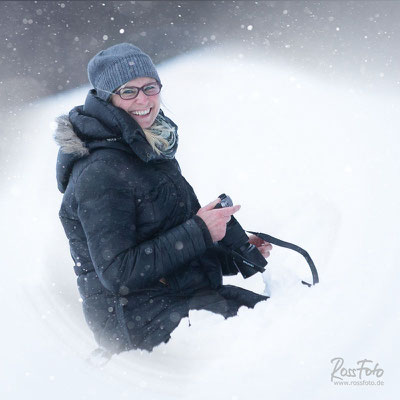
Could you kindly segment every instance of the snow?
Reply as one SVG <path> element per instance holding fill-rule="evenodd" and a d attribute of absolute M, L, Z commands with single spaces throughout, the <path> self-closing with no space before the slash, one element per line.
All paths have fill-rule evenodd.
<path fill-rule="evenodd" d="M 87 399 L 131 398 L 150 399 L 238 399 L 259 398 L 358 399 L 395 398 L 399 373 L 398 358 L 399 311 L 397 251 L 400 221 L 398 210 L 400 194 L 397 182 L 400 170 L 398 132 L 400 124 L 399 99 L 390 96 L 365 94 L 349 82 L 324 82 L 279 61 L 246 54 L 240 57 L 234 49 L 204 49 L 181 56 L 159 66 L 163 87 L 163 111 L 179 125 L 180 145 L 177 155 L 184 176 L 193 186 L 201 204 L 205 205 L 224 192 L 243 207 L 234 215 L 245 229 L 264 232 L 299 245 L 310 253 L 319 271 L 320 284 L 311 288 L 301 285 L 300 280 L 311 280 L 307 264 L 299 254 L 275 246 L 268 261 L 269 276 L 258 274 L 246 280 L 232 276 L 225 281 L 262 293 L 265 289 L 264 281 L 270 282 L 271 299 L 256 306 L 254 310 L 240 308 L 238 317 L 229 319 L 204 311 L 192 311 L 189 319 L 182 320 L 168 344 L 157 347 L 152 353 L 133 351 L 114 356 L 106 365 L 96 368 L 85 361 L 96 346 L 82 313 L 67 241 L 57 215 L 62 195 L 57 191 L 55 177 L 57 147 L 52 138 L 55 117 L 84 101 L 88 86 L 37 102 L 18 116 L 23 140 L 12 161 L 6 165 L 8 180 L 3 183 L 0 200 L 3 273 L 0 293 L 3 327 L 1 332 L 2 352 L 0 397 L 10 399 L 30 398 Z M 358 361 L 367 358 L 384 370 L 382 386 L 363 385 L 340 387 L 331 383 L 332 359 L 342 357 L 346 368 L 355 368 Z"/>

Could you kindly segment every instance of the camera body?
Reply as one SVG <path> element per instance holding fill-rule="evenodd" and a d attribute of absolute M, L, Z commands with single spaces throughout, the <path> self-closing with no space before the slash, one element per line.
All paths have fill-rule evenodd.
<path fill-rule="evenodd" d="M 248 278 L 258 272 L 264 272 L 267 261 L 257 248 L 255 245 L 249 243 L 249 238 L 235 217 L 232 215 L 230 220 L 227 224 L 226 233 L 223 239 L 218 242 L 222 248 L 233 256 L 233 263 L 244 278 Z M 223 193 L 218 197 L 222 200 L 213 208 L 221 208 L 233 206 L 233 203 L 230 197 Z M 231 271 L 233 274 L 237 273 L 237 271 Z"/>

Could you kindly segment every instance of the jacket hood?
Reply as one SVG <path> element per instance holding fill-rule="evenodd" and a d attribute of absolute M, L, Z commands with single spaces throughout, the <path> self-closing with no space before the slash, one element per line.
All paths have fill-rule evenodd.
<path fill-rule="evenodd" d="M 76 161 L 89 155 L 93 149 L 102 147 L 109 148 L 117 148 L 124 151 L 135 153 L 143 162 L 154 162 L 165 161 L 164 155 L 155 153 L 147 141 L 144 132 L 136 121 L 125 111 L 97 97 L 95 89 L 91 89 L 88 94 L 84 105 L 76 106 L 66 115 L 61 115 L 56 119 L 57 127 L 53 138 L 60 147 L 57 159 L 56 173 L 58 188 L 63 194 L 66 190 L 71 172 Z M 165 115 L 160 108 L 160 112 L 172 125 L 177 128 L 176 124 Z M 177 142 L 173 151 L 177 151 Z"/>
<path fill-rule="evenodd" d="M 75 132 L 72 124 L 70 120 L 68 115 L 61 115 L 56 118 L 57 127 L 54 136 L 55 141 L 60 147 L 60 151 L 65 154 L 74 154 L 77 156 L 81 157 L 85 156 L 89 154 L 89 150 Z"/>

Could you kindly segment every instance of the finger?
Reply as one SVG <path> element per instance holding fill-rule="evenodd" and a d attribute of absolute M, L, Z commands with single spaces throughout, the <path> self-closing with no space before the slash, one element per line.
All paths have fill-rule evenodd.
<path fill-rule="evenodd" d="M 210 210 L 214 208 L 221 200 L 219 197 L 218 198 L 206 205 L 207 206 L 202 207 L 203 210 Z"/>
<path fill-rule="evenodd" d="M 258 248 L 261 253 L 265 258 L 270 256 L 270 252 L 269 251 L 262 248 Z"/>
<path fill-rule="evenodd" d="M 270 249 L 272 249 L 272 247 L 271 243 L 267 242 L 264 240 L 260 238 L 259 238 L 261 241 L 261 246 L 264 246 Z"/>
<path fill-rule="evenodd" d="M 264 243 L 259 247 L 263 247 L 262 248 L 269 251 L 272 250 L 272 245 L 269 243 Z"/>
<path fill-rule="evenodd" d="M 241 205 L 234 205 L 236 206 L 227 207 L 217 210 L 224 216 L 229 216 L 233 214 L 238 211 L 241 207 Z"/>
<path fill-rule="evenodd" d="M 255 235 L 251 235 L 250 237 L 249 235 L 249 242 L 257 247 L 263 246 L 265 242 L 265 241 Z"/>

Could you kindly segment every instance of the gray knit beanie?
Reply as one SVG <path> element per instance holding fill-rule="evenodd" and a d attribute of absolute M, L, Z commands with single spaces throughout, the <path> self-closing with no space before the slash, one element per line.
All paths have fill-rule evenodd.
<path fill-rule="evenodd" d="M 122 85 L 131 80 L 140 77 L 150 77 L 155 79 L 161 83 L 161 82 L 155 67 L 150 57 L 137 47 L 128 43 L 122 43 L 110 47 L 97 53 L 89 62 L 87 67 L 88 77 L 90 82 L 97 92 L 97 96 L 107 102 L 111 94 L 109 94 Z"/>

